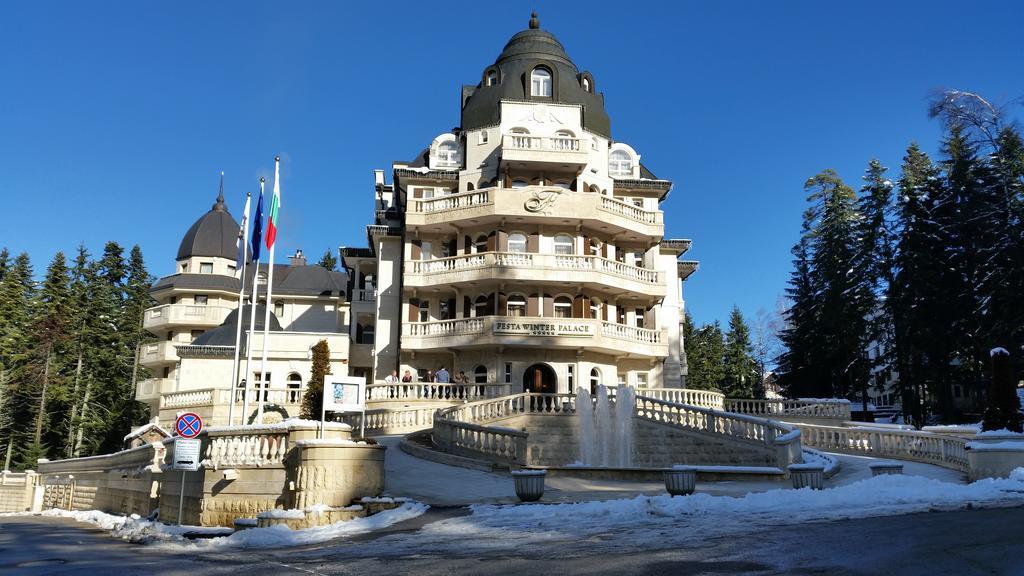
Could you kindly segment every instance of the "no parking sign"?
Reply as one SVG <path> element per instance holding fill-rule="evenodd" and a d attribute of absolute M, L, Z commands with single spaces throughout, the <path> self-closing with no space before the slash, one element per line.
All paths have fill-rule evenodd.
<path fill-rule="evenodd" d="M 203 423 L 201 418 L 198 414 L 191 412 L 187 412 L 179 415 L 176 420 L 175 426 L 175 430 L 180 437 L 189 439 L 197 437 L 201 432 L 203 428 Z"/>

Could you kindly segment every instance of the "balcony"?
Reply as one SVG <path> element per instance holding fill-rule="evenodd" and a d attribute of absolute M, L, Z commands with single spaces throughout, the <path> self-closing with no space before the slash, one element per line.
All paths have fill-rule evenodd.
<path fill-rule="evenodd" d="M 228 307 L 200 305 L 172 304 L 167 304 L 145 310 L 144 323 L 144 329 L 149 330 L 178 326 L 214 327 L 220 325 L 233 309 Z"/>
<path fill-rule="evenodd" d="M 406 267 L 405 287 L 417 287 L 470 284 L 485 281 L 569 282 L 577 284 L 601 286 L 607 293 L 618 294 L 627 292 L 643 294 L 658 298 L 666 296 L 666 289 L 662 272 L 635 266 L 597 256 L 577 255 L 492 252 L 487 252 L 439 259 L 410 261 Z"/>
<path fill-rule="evenodd" d="M 513 134 L 502 136 L 502 161 L 506 163 L 527 164 L 538 167 L 564 167 L 568 165 L 583 166 L 588 163 L 589 151 L 589 140 L 570 137 L 551 137 Z"/>
<path fill-rule="evenodd" d="M 179 360 L 174 346 L 181 343 L 170 341 L 162 341 L 155 343 L 150 343 L 141 345 L 139 359 L 141 364 L 145 366 L 149 366 L 172 363 L 175 363 Z"/>
<path fill-rule="evenodd" d="M 169 393 L 173 390 L 175 381 L 171 378 L 151 378 L 137 382 L 136 389 L 135 400 L 143 402 L 159 399 L 162 394 Z"/>
<path fill-rule="evenodd" d="M 410 227 L 422 227 L 431 232 L 452 233 L 450 226 L 484 225 L 489 224 L 532 222 L 542 224 L 572 224 L 581 223 L 590 230 L 599 230 L 611 235 L 621 235 L 624 240 L 661 239 L 664 234 L 663 212 L 659 210 L 648 210 L 612 197 L 589 192 L 578 192 L 555 187 L 529 186 L 520 188 L 490 188 L 424 199 L 409 199 L 405 224 Z"/>
<path fill-rule="evenodd" d="M 416 323 L 403 323 L 403 348 L 418 350 L 484 347 L 497 345 L 572 349 L 585 348 L 609 354 L 642 357 L 664 357 L 668 355 L 668 337 L 665 331 L 640 328 L 594 319 L 550 318 L 488 316 L 483 317 Z"/>

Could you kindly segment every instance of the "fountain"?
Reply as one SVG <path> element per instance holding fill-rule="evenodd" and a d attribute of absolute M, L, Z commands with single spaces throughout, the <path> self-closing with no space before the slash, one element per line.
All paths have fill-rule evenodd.
<path fill-rule="evenodd" d="M 603 467 L 628 467 L 632 465 L 633 429 L 633 414 L 635 403 L 635 391 L 626 385 L 617 387 L 613 408 L 607 386 L 600 385 L 597 390 L 597 398 L 594 402 L 589 391 L 581 387 L 577 392 L 576 413 L 579 419 L 579 442 L 581 463 L 586 466 Z"/>

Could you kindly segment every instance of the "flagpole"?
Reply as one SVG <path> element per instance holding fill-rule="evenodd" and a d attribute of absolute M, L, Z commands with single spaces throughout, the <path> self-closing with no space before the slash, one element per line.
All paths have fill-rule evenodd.
<path fill-rule="evenodd" d="M 274 259 L 276 244 L 276 225 L 277 211 L 279 207 L 279 157 L 275 157 L 275 174 L 274 187 L 270 215 L 268 219 L 268 227 L 267 242 L 269 246 L 267 296 L 264 320 L 264 331 L 262 355 L 260 372 L 262 380 L 266 380 L 266 364 L 268 352 L 268 346 L 270 322 L 270 312 L 272 305 L 272 290 L 274 266 Z M 258 398 L 257 423 L 262 424 L 264 401 L 264 397 L 261 393 Z M 266 388 L 269 388 L 269 381 Z"/>
<path fill-rule="evenodd" d="M 258 301 L 259 271 L 259 266 L 261 255 L 259 248 L 260 239 L 257 235 L 262 236 L 262 201 L 264 190 L 265 179 L 260 177 L 260 196 L 256 211 L 253 232 L 253 245 L 251 249 L 256 258 L 252 286 L 252 296 L 250 302 L 250 325 L 246 342 L 246 368 L 245 389 L 243 397 L 243 412 L 241 422 L 244 426 L 249 408 L 250 388 L 251 384 L 250 379 L 253 374 L 251 370 L 253 344 L 252 339 L 255 332 L 255 318 Z"/>
<path fill-rule="evenodd" d="M 240 267 L 236 261 L 236 269 L 240 270 L 240 287 L 236 318 L 236 337 L 232 370 L 232 375 L 229 390 L 230 401 L 228 426 L 234 425 L 234 414 L 236 402 L 236 394 L 240 364 L 240 348 L 243 319 L 242 314 L 245 293 L 246 265 L 248 258 L 248 232 L 249 224 L 248 220 L 251 200 L 251 193 L 247 193 L 247 197 L 243 214 L 243 221 L 238 239 L 240 252 Z"/>

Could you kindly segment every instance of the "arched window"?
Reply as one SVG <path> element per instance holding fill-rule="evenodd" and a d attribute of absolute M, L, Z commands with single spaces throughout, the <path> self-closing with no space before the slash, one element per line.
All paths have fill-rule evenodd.
<path fill-rule="evenodd" d="M 595 395 L 597 388 L 601 383 L 601 371 L 597 368 L 592 368 L 590 375 L 590 383 L 591 393 Z"/>
<path fill-rule="evenodd" d="M 594 193 L 600 193 L 600 188 L 596 184 L 592 184 L 589 188 L 589 192 Z"/>
<path fill-rule="evenodd" d="M 302 400 L 300 390 L 302 386 L 302 379 L 300 374 L 296 372 L 291 372 L 287 377 L 287 391 L 289 403 L 297 403 Z"/>
<path fill-rule="evenodd" d="M 483 384 L 487 382 L 487 368 L 482 365 L 478 365 L 474 370 L 474 383 L 479 384 Z"/>
<path fill-rule="evenodd" d="M 554 316 L 557 318 L 572 318 L 572 299 L 567 296 L 559 296 L 554 299 Z"/>
<path fill-rule="evenodd" d="M 280 320 L 284 315 L 284 302 L 280 300 L 275 302 L 274 311 L 274 315 Z"/>
<path fill-rule="evenodd" d="M 521 233 L 513 233 L 508 235 L 508 252 L 524 253 L 527 252 L 527 236 Z"/>
<path fill-rule="evenodd" d="M 515 127 L 510 130 L 510 134 L 515 135 L 527 135 L 530 133 L 528 129 L 520 127 Z"/>
<path fill-rule="evenodd" d="M 513 294 L 508 297 L 507 304 L 507 315 L 513 317 L 521 317 L 525 316 L 526 310 L 526 300 L 524 296 L 520 294 Z"/>
<path fill-rule="evenodd" d="M 609 156 L 609 174 L 613 176 L 632 176 L 632 159 L 628 152 L 621 150 L 613 150 Z"/>
<path fill-rule="evenodd" d="M 474 191 L 475 189 L 475 187 L 473 183 L 467 183 L 467 191 Z"/>
<path fill-rule="evenodd" d="M 564 254 L 566 255 L 574 253 L 573 239 L 570 235 L 561 234 L 554 237 L 554 250 L 555 254 Z"/>
<path fill-rule="evenodd" d="M 474 246 L 474 252 L 478 253 L 488 252 L 487 241 L 488 239 L 486 235 L 479 235 L 475 241 Z"/>
<path fill-rule="evenodd" d="M 493 86 L 497 85 L 498 81 L 498 75 L 496 70 L 489 70 L 486 75 L 486 86 Z"/>
<path fill-rule="evenodd" d="M 591 90 L 591 86 L 589 78 L 585 77 L 582 80 L 582 86 L 585 91 L 590 92 Z"/>
<path fill-rule="evenodd" d="M 531 74 L 531 96 L 552 97 L 552 83 L 551 72 L 545 68 L 539 67 L 533 70 Z"/>
<path fill-rule="evenodd" d="M 447 140 L 439 144 L 436 150 L 435 164 L 439 167 L 458 167 L 460 163 L 458 151 L 458 145 L 455 141 Z"/>
<path fill-rule="evenodd" d="M 518 180 L 513 180 L 512 184 L 512 188 L 523 188 L 529 185 L 529 182 L 525 180 L 517 179 Z"/>
<path fill-rule="evenodd" d="M 571 183 L 566 181 L 557 181 L 552 183 L 549 185 L 559 188 L 567 190 L 571 190 Z"/>
<path fill-rule="evenodd" d="M 474 317 L 480 317 L 490 315 L 490 309 L 488 305 L 488 300 L 487 296 L 480 295 L 482 296 L 478 296 L 474 302 Z"/>

